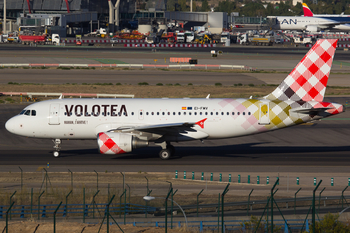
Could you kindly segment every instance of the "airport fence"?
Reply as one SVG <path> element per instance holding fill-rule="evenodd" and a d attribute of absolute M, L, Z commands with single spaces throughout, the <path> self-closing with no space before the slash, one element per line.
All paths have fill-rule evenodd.
<path fill-rule="evenodd" d="M 272 222 L 272 216 L 280 214 L 285 220 L 279 223 L 281 229 L 287 229 L 290 233 L 293 227 L 300 231 L 308 226 L 311 214 L 313 224 L 321 219 L 321 215 L 328 212 L 341 213 L 349 208 L 348 200 L 350 196 L 344 194 L 349 186 L 344 187 L 339 196 L 322 196 L 325 187 L 319 192 L 317 190 L 322 180 L 309 185 L 314 189 L 311 196 L 296 197 L 302 187 L 295 191 L 294 198 L 274 198 L 281 181 L 279 177 L 270 185 L 271 191 L 270 195 L 262 199 L 252 198 L 253 188 L 245 197 L 245 201 L 227 201 L 227 194 L 231 183 L 239 181 L 233 181 L 231 175 L 228 182 L 223 182 L 224 178 L 221 173 L 218 180 L 211 178 L 212 182 L 228 184 L 223 192 L 218 194 L 218 201 L 215 203 L 215 195 L 210 198 L 211 202 L 207 203 L 200 202 L 204 189 L 198 191 L 191 204 L 182 204 L 183 196 L 179 201 L 180 205 L 175 201 L 177 198 L 176 194 L 178 190 L 174 190 L 172 182 L 167 181 L 170 186 L 166 194 L 158 190 L 152 193 L 147 176 L 135 175 L 136 179 L 144 178 L 145 186 L 145 197 L 139 193 L 131 195 L 132 189 L 125 181 L 125 173 L 120 173 L 118 177 L 114 174 L 110 175 L 123 180 L 122 188 L 118 189 L 101 185 L 101 175 L 94 170 L 96 180 L 95 187 L 85 188 L 87 187 L 78 188 L 73 185 L 73 172 L 69 171 L 69 176 L 65 177 L 62 173 L 56 174 L 56 179 L 65 179 L 66 183 L 70 184 L 70 188 L 53 187 L 50 179 L 50 175 L 44 167 L 41 173 L 42 179 L 40 189 L 37 185 L 28 192 L 23 183 L 23 176 L 27 176 L 20 167 L 21 171 L 21 178 L 15 180 L 20 183 L 21 190 L 12 190 L 8 192 L 0 191 L 0 220 L 16 220 L 31 218 L 40 220 L 52 218 L 58 218 L 83 219 L 83 222 L 99 220 L 109 217 L 119 220 L 111 224 L 122 224 L 131 223 L 137 226 L 155 226 L 167 228 L 168 221 L 167 217 L 170 216 L 170 227 L 177 224 L 197 227 L 202 230 L 211 229 L 242 230 L 245 226 L 244 219 L 252 215 L 258 216 L 256 221 L 262 222 L 266 221 L 265 226 Z M 293 216 L 306 216 L 303 223 L 296 220 L 284 218 L 284 215 Z M 243 220 L 236 221 L 224 219 L 234 215 Z M 213 224 L 212 220 L 213 216 L 217 216 L 217 224 Z M 173 214 L 180 213 L 174 222 Z M 186 215 L 193 220 L 187 222 Z M 199 218 L 203 221 L 198 221 L 192 218 Z M 164 216 L 165 221 L 158 220 Z M 185 217 L 185 221 L 178 218 Z M 277 220 L 273 223 L 277 226 Z M 194 172 L 191 177 L 195 178 Z M 19 176 L 11 173 L 10 175 Z M 150 202 L 154 199 L 159 200 Z M 211 177 L 215 177 L 212 173 Z"/>

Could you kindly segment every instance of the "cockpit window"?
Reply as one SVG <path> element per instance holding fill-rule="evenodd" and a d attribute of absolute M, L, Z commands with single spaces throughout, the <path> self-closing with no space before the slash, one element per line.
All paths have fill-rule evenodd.
<path fill-rule="evenodd" d="M 36 110 L 32 110 L 31 112 L 31 116 L 36 116 Z"/>
<path fill-rule="evenodd" d="M 19 114 L 19 115 L 23 115 L 26 110 L 22 110 Z"/>
<path fill-rule="evenodd" d="M 24 115 L 25 115 L 29 116 L 30 114 L 30 110 L 26 110 L 24 113 Z"/>

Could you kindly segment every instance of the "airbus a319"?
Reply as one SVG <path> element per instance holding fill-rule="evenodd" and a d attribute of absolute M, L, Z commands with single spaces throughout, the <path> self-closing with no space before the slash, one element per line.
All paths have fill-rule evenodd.
<path fill-rule="evenodd" d="M 239 99 L 220 99 L 214 98 L 192 99 L 186 98 L 180 99 L 57 99 L 39 102 L 30 105 L 23 109 L 20 114 L 13 117 L 6 122 L 6 129 L 11 132 L 20 136 L 51 139 L 54 143 L 54 156 L 59 157 L 62 139 L 97 140 L 97 146 L 101 154 L 120 154 L 130 152 L 138 148 L 146 147 L 152 142 L 161 147 L 159 155 L 161 159 L 168 159 L 176 153 L 172 143 L 193 140 L 230 138 L 266 132 L 304 123 L 338 114 L 344 111 L 344 107 L 336 103 L 324 102 L 323 100 L 337 43 L 335 39 L 317 40 L 317 42 L 291 72 L 273 92 L 261 98 Z"/>

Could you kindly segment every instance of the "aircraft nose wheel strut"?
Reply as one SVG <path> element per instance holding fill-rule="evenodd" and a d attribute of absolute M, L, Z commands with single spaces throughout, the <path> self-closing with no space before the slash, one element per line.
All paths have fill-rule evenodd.
<path fill-rule="evenodd" d="M 53 152 L 54 157 L 56 157 L 56 158 L 60 156 L 60 152 L 59 152 L 61 148 L 61 140 L 59 139 L 56 139 L 52 140 L 54 144 L 53 148 L 56 150 Z"/>

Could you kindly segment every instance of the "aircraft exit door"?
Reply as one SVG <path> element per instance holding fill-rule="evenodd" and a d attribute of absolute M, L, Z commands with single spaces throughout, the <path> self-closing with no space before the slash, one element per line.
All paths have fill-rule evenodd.
<path fill-rule="evenodd" d="M 59 112 L 60 104 L 52 104 L 50 105 L 49 120 L 49 124 L 52 125 L 58 125 L 60 124 L 59 119 Z"/>
<path fill-rule="evenodd" d="M 260 104 L 259 119 L 259 124 L 262 125 L 266 125 L 270 124 L 270 119 L 269 108 L 269 104 L 267 103 L 262 103 Z"/>

